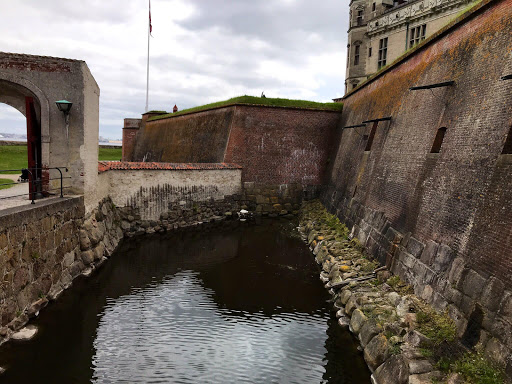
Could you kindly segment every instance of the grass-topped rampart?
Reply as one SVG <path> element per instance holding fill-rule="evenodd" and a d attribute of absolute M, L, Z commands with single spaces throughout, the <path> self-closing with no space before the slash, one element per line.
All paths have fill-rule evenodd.
<path fill-rule="evenodd" d="M 177 116 L 203 111 L 216 108 L 237 105 L 254 105 L 259 106 L 282 107 L 295 108 L 312 109 L 341 112 L 344 104 L 331 102 L 327 103 L 323 103 L 311 101 L 279 98 L 265 98 L 245 95 L 226 100 L 186 109 L 175 113 L 165 113 L 152 117 L 147 121 L 152 121 Z"/>

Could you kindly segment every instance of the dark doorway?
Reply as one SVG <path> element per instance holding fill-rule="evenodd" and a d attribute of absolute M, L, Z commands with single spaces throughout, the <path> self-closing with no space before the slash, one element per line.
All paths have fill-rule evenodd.
<path fill-rule="evenodd" d="M 41 128 L 40 123 L 37 118 L 33 97 L 25 97 L 27 128 L 27 141 L 28 163 L 28 168 L 31 173 L 31 176 L 29 180 L 29 198 L 32 199 L 37 197 L 41 197 L 43 191 L 42 184 L 42 176 L 41 145 Z"/>

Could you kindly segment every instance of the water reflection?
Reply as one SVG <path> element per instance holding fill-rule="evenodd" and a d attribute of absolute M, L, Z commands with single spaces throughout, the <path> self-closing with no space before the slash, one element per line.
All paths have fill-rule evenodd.
<path fill-rule="evenodd" d="M 195 232 L 162 237 L 157 236 L 125 243 L 101 271 L 91 278 L 77 283 L 56 303 L 45 310 L 35 323 L 42 328 L 37 338 L 27 343 L 11 343 L 0 348 L 0 365 L 9 365 L 8 371 L 0 378 L 0 382 L 18 383 L 39 382 L 64 383 L 196 383 L 200 382 L 217 383 L 369 383 L 369 374 L 351 336 L 339 328 L 327 302 L 328 297 L 318 279 L 318 271 L 308 250 L 298 239 L 288 235 L 291 224 L 271 222 L 260 226 L 247 226 L 203 233 Z"/>

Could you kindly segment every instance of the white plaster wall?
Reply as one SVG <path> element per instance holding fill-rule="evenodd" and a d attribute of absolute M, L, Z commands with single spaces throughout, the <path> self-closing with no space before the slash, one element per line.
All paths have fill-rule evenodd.
<path fill-rule="evenodd" d="M 94 209 L 102 198 L 98 199 L 97 193 L 93 192 L 99 186 L 98 181 L 99 121 L 99 102 L 100 90 L 95 80 L 85 62 L 82 62 L 82 67 L 84 87 L 83 88 L 84 108 L 83 112 L 84 114 L 83 129 L 84 139 L 83 143 L 80 147 L 80 157 L 83 163 L 84 197 L 86 212 L 87 213 Z"/>
<path fill-rule="evenodd" d="M 110 182 L 111 172 L 103 172 L 97 175 L 97 183 L 96 187 L 90 191 L 89 196 L 90 194 L 90 201 L 94 203 L 97 208 L 99 202 L 110 195 Z"/>
<path fill-rule="evenodd" d="M 241 194 L 242 188 L 242 169 L 221 169 L 219 170 L 110 170 L 99 175 L 98 189 L 95 194 L 95 199 L 101 200 L 101 196 L 105 196 L 107 182 L 109 190 L 108 194 L 116 206 L 138 208 L 143 220 L 157 220 L 162 213 L 167 211 L 169 203 L 177 203 L 181 201 L 205 201 L 210 199 L 221 200 L 226 196 L 236 194 Z"/>

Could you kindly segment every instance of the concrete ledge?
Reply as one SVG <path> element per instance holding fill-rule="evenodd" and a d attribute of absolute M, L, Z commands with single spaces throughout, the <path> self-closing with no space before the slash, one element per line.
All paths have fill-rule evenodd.
<path fill-rule="evenodd" d="M 78 205 L 84 205 L 84 200 L 83 196 L 62 197 L 55 197 L 38 200 L 37 199 L 35 204 L 32 204 L 0 210 L 0 228 L 7 228 L 11 226 L 36 220 L 38 218 L 47 215 L 51 215 L 59 211 Z"/>

